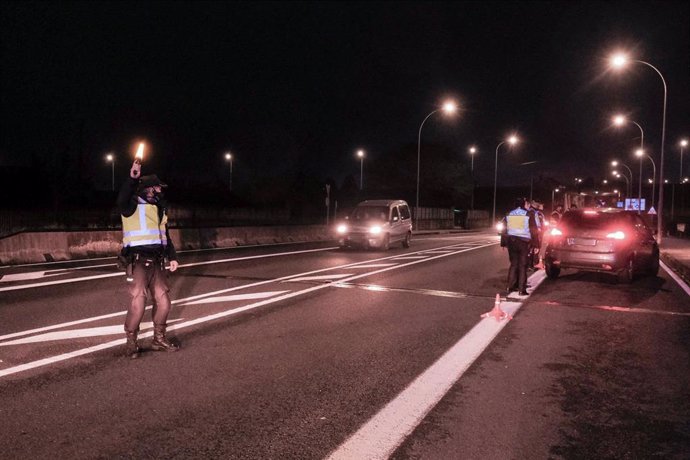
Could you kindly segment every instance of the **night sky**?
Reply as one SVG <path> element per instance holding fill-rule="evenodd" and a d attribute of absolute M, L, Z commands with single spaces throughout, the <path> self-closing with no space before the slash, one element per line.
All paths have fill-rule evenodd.
<path fill-rule="evenodd" d="M 609 128 L 612 113 L 621 108 L 645 129 L 645 140 L 658 164 L 660 148 L 663 88 L 657 73 L 642 64 L 620 73 L 607 71 L 606 58 L 613 50 L 627 49 L 633 57 L 653 64 L 662 72 L 668 85 L 666 173 L 678 174 L 678 139 L 690 135 L 690 2 L 413 2 L 358 3 L 46 2 L 0 2 L 1 81 L 0 168 L 31 165 L 31 161 L 78 161 L 81 173 L 91 177 L 95 187 L 108 188 L 111 171 L 104 161 L 106 152 L 116 152 L 118 177 L 124 177 L 137 139 L 146 139 L 151 149 L 146 167 L 168 177 L 217 178 L 228 170 L 221 155 L 230 149 L 235 156 L 235 179 L 238 183 L 299 172 L 325 179 L 360 173 L 355 149 L 366 149 L 365 167 L 387 152 L 416 142 L 420 122 L 448 96 L 457 99 L 462 110 L 454 119 L 436 113 L 423 127 L 422 142 L 442 144 L 457 151 L 458 161 L 468 164 L 467 146 L 475 143 L 481 151 L 474 164 L 480 185 L 492 184 L 495 147 L 509 133 L 515 130 L 524 141 L 513 153 L 502 149 L 499 160 L 501 183 L 524 183 L 536 170 L 568 183 L 574 176 L 604 177 L 608 160 L 615 156 L 636 164 L 631 154 L 639 132 L 633 125 L 621 131 Z M 518 164 L 536 160 L 530 167 Z"/>

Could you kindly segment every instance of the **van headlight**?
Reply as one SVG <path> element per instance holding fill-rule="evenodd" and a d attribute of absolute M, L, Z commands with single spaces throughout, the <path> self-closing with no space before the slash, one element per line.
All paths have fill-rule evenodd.
<path fill-rule="evenodd" d="M 499 233 L 503 232 L 504 228 L 504 226 L 503 222 L 498 222 L 495 227 L 496 229 Z"/>
<path fill-rule="evenodd" d="M 347 233 L 348 229 L 347 225 L 341 224 L 336 227 L 337 234 L 343 234 Z"/>
<path fill-rule="evenodd" d="M 377 235 L 381 233 L 382 232 L 382 228 L 380 226 L 376 225 L 371 227 L 370 226 L 369 232 L 370 234 Z"/>

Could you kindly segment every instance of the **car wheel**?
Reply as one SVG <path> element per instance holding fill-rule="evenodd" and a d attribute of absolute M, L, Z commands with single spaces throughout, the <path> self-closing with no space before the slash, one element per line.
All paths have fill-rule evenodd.
<path fill-rule="evenodd" d="M 404 239 L 403 238 L 402 244 L 403 248 L 408 248 L 410 247 L 411 237 L 411 233 L 409 232 L 407 232 Z"/>
<path fill-rule="evenodd" d="M 626 267 L 621 270 L 618 274 L 618 282 L 622 284 L 628 284 L 632 282 L 634 277 L 634 266 L 633 257 L 630 257 L 626 265 Z"/>
<path fill-rule="evenodd" d="M 547 260 L 545 264 L 545 272 L 548 278 L 553 279 L 557 279 L 560 274 L 560 267 L 554 266 L 553 263 Z"/>
<path fill-rule="evenodd" d="M 657 276 L 658 274 L 659 269 L 660 265 L 659 258 L 659 253 L 658 249 L 653 252 L 653 253 L 649 271 L 650 276 Z"/>
<path fill-rule="evenodd" d="M 382 248 L 383 251 L 388 251 L 390 246 L 390 235 L 388 234 L 387 233 L 384 237 L 381 248 Z"/>

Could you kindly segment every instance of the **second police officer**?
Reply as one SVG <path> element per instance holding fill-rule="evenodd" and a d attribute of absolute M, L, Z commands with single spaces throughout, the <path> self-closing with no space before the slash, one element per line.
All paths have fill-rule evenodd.
<path fill-rule="evenodd" d="M 517 290 L 519 295 L 523 296 L 528 294 L 526 290 L 528 261 L 532 248 L 538 244 L 539 237 L 537 225 L 534 213 L 528 211 L 529 201 L 525 198 L 518 198 L 515 203 L 515 208 L 508 213 L 505 218 L 505 228 L 510 264 L 508 281 L 507 294 Z"/>

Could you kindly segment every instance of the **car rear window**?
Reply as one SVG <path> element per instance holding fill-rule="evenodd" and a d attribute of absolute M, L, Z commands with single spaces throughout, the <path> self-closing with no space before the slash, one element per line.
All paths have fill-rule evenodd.
<path fill-rule="evenodd" d="M 565 227 L 573 229 L 597 229 L 606 228 L 612 225 L 629 222 L 628 216 L 622 213 L 610 213 L 593 211 L 591 212 L 568 212 L 564 214 L 560 224 Z"/>

